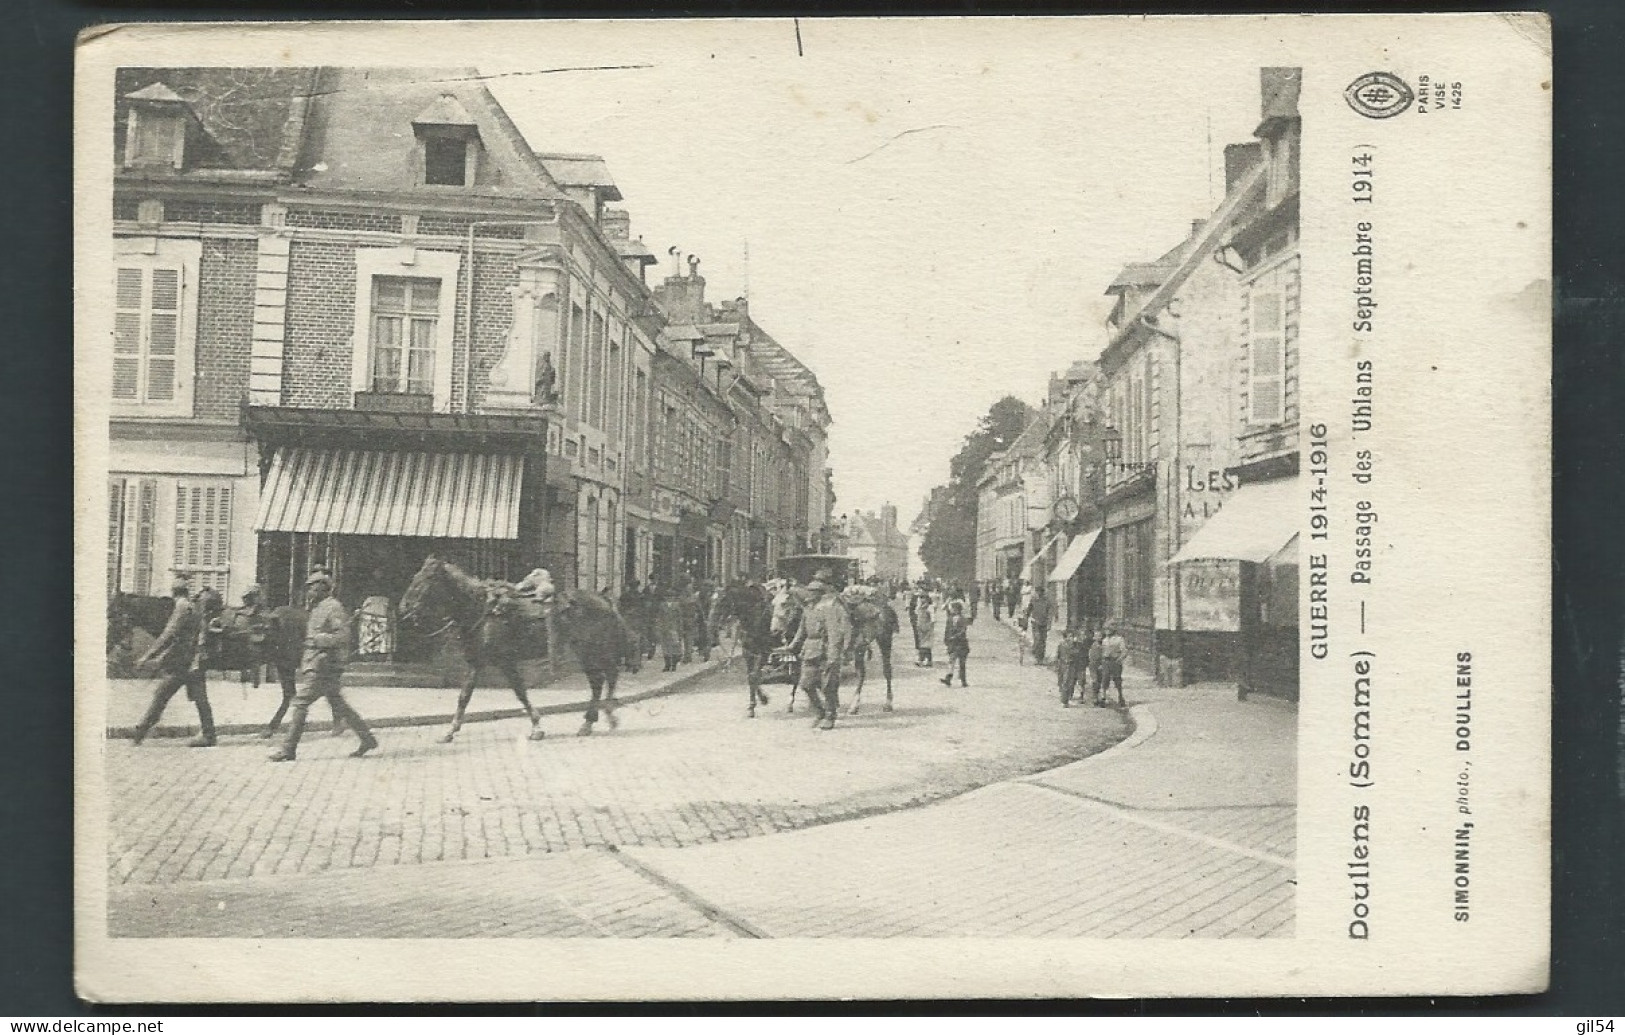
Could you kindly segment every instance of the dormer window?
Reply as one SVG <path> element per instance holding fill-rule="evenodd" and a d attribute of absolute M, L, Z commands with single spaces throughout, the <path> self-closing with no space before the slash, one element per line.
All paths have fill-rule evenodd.
<path fill-rule="evenodd" d="M 479 146 L 478 127 L 466 109 L 452 94 L 443 94 L 427 109 L 412 120 L 418 143 L 420 182 L 425 185 L 444 186 L 472 186 L 476 181 Z"/>
<path fill-rule="evenodd" d="M 184 99 L 162 83 L 154 83 L 125 97 L 129 104 L 126 124 L 124 162 L 127 167 L 166 168 L 181 169 L 184 164 L 189 107 Z"/>
<path fill-rule="evenodd" d="M 457 137 L 426 135 L 424 141 L 424 183 L 431 185 L 467 186 L 469 181 L 468 170 L 468 141 Z"/>

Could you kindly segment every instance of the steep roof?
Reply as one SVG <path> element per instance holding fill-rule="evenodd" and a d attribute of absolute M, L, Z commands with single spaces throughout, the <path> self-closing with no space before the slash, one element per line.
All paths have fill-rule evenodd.
<path fill-rule="evenodd" d="M 318 73 L 296 179 L 314 189 L 401 190 L 422 189 L 442 197 L 564 198 L 564 193 L 546 171 L 505 111 L 472 69 L 370 68 L 323 68 Z M 473 128 L 478 134 L 482 151 L 472 186 L 417 188 L 415 125 L 426 119 Z"/>
<path fill-rule="evenodd" d="M 124 158 L 124 129 L 131 106 L 144 102 L 185 103 L 202 131 L 195 143 L 188 143 L 188 168 L 291 173 L 296 159 L 316 72 L 313 68 L 118 68 L 115 78 L 115 161 L 122 166 Z"/>
<path fill-rule="evenodd" d="M 564 187 L 589 187 L 603 191 L 603 198 L 608 201 L 623 201 L 623 197 L 611 176 L 606 161 L 599 155 L 536 152 L 536 156 L 542 163 L 554 180 Z"/>

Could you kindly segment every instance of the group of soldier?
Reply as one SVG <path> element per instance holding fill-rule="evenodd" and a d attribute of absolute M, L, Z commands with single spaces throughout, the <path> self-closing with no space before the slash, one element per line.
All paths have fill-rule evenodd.
<path fill-rule="evenodd" d="M 662 655 L 663 671 L 675 671 L 679 664 L 690 663 L 697 651 L 702 661 L 709 660 L 711 650 L 717 645 L 716 631 L 712 629 L 709 618 L 717 591 L 711 581 L 683 576 L 671 585 L 654 582 L 643 584 L 635 579 L 630 580 L 617 601 L 618 609 L 636 639 L 636 650 L 643 659 L 652 660 L 657 650 Z"/>
<path fill-rule="evenodd" d="M 174 605 L 164 628 L 137 665 L 138 670 L 152 664 L 159 676 L 146 712 L 137 724 L 132 739 L 135 746 L 141 745 L 160 719 L 171 698 L 184 687 L 199 716 L 200 734 L 188 742 L 192 747 L 213 747 L 218 741 L 204 675 L 213 665 L 220 640 L 226 633 L 226 620 L 218 593 L 206 590 L 193 599 L 189 580 L 177 576 L 170 587 Z M 361 740 L 352 757 L 362 757 L 379 745 L 364 719 L 343 699 L 342 676 L 349 655 L 351 616 L 333 594 L 333 576 L 326 569 L 316 569 L 305 582 L 308 610 L 297 688 L 282 743 L 269 757 L 272 762 L 294 761 L 311 705 L 320 697 L 328 697 L 336 722 L 348 726 Z M 249 635 L 263 637 L 270 616 L 263 610 L 261 590 L 256 585 L 244 592 L 244 605 L 235 616 L 245 623 Z"/>

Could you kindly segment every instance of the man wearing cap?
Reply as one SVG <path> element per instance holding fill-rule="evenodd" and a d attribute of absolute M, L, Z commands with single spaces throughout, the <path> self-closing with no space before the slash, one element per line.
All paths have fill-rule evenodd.
<path fill-rule="evenodd" d="M 821 730 L 832 730 L 839 705 L 838 694 L 842 659 L 850 641 L 851 631 L 846 609 L 829 589 L 834 576 L 829 570 L 819 570 L 806 588 L 814 600 L 805 612 L 800 629 L 790 647 L 799 653 L 802 689 L 815 708 L 818 718 L 815 724 Z"/>
<path fill-rule="evenodd" d="M 217 742 L 211 707 L 207 697 L 205 677 L 200 667 L 200 649 L 203 630 L 199 614 L 190 597 L 190 586 L 185 578 L 177 577 L 172 583 L 173 609 L 164 629 L 148 651 L 137 663 L 138 669 L 155 661 L 160 675 L 147 711 L 137 725 L 133 737 L 133 744 L 139 746 L 157 724 L 167 704 L 183 686 L 197 709 L 201 734 L 188 742 L 192 747 L 212 747 Z"/>
<path fill-rule="evenodd" d="M 301 685 L 295 697 L 284 742 L 269 758 L 272 762 L 293 761 L 311 704 L 319 697 L 327 697 L 337 722 L 347 724 L 360 737 L 360 744 L 350 757 L 361 757 L 379 745 L 363 718 L 343 698 L 341 685 L 350 639 L 350 616 L 333 595 L 333 577 L 324 570 L 316 570 L 306 580 L 307 604 L 309 611 L 301 668 Z"/>

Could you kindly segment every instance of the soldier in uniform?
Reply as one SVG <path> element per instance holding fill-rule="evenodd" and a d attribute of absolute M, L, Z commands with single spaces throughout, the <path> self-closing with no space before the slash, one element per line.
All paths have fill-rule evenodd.
<path fill-rule="evenodd" d="M 309 612 L 300 677 L 301 685 L 295 697 L 284 743 L 268 757 L 274 762 L 293 761 L 311 704 L 319 697 L 327 697 L 337 722 L 345 723 L 360 736 L 360 744 L 350 757 L 361 757 L 378 746 L 378 742 L 363 719 L 342 696 L 342 677 L 350 641 L 350 616 L 334 596 L 332 575 L 319 569 L 310 575 L 306 583 Z"/>
<path fill-rule="evenodd" d="M 167 704 L 183 686 L 197 709 L 200 723 L 200 735 L 189 741 L 189 747 L 213 747 L 216 743 L 216 733 L 200 655 L 204 634 L 201 617 L 190 596 L 190 587 L 186 578 L 176 577 L 171 588 L 174 603 L 170 618 L 157 640 L 137 663 L 138 669 L 156 661 L 160 676 L 147 711 L 137 725 L 132 740 L 138 747 L 158 723 Z"/>
<path fill-rule="evenodd" d="M 846 610 L 829 588 L 834 576 L 828 570 L 820 570 L 806 588 L 815 597 L 804 613 L 800 629 L 791 645 L 799 654 L 801 673 L 801 688 L 816 709 L 816 728 L 824 730 L 833 730 L 839 706 L 838 694 L 842 660 L 852 637 Z"/>

